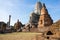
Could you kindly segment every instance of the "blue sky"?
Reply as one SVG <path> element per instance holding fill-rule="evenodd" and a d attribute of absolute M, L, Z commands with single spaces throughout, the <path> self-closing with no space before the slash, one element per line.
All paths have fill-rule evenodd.
<path fill-rule="evenodd" d="M 17 23 L 17 19 L 19 19 L 24 25 L 24 23 L 28 23 L 30 15 L 30 14 L 34 9 L 35 5 L 37 1 L 38 0 L 0 0 L 0 21 L 3 21 L 7 23 L 8 21 L 9 15 L 11 15 L 11 25 L 13 25 L 16 21 Z M 60 0 L 39 0 L 42 2 L 40 3 L 45 3 L 46 6 L 50 15 L 54 21 L 54 22 L 60 19 Z"/>

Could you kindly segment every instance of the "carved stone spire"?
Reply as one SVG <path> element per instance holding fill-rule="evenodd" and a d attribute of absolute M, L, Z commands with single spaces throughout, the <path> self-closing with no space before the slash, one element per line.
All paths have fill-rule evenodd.
<path fill-rule="evenodd" d="M 35 6 L 35 12 L 36 14 L 40 14 L 40 11 L 42 7 L 42 3 L 41 2 L 37 2 Z"/>
<path fill-rule="evenodd" d="M 48 14 L 48 12 L 44 3 L 43 4 L 41 11 L 41 15 Z"/>
<path fill-rule="evenodd" d="M 31 26 L 34 25 L 38 26 L 37 25 L 39 20 L 40 13 L 42 6 L 41 2 L 38 1 L 35 6 L 35 8 L 33 12 L 32 12 L 30 16 L 30 20 L 29 21 Z"/>
<path fill-rule="evenodd" d="M 45 3 L 43 3 L 43 7 L 46 8 Z"/>
<path fill-rule="evenodd" d="M 39 21 L 38 25 L 39 23 L 38 27 L 42 27 L 51 25 L 53 22 L 53 21 L 48 13 L 47 9 L 46 8 L 45 4 L 43 4 L 43 6 L 41 10 L 41 14 L 39 20 Z"/>

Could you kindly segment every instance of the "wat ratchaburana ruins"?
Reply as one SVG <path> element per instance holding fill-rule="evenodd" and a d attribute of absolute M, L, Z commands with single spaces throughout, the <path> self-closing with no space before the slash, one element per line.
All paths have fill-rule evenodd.
<path fill-rule="evenodd" d="M 46 3 L 41 3 L 39 0 L 35 5 L 34 11 L 30 13 L 30 18 L 28 23 L 23 25 L 19 20 L 18 18 L 17 22 L 13 25 L 15 26 L 10 26 L 11 15 L 9 15 L 9 21 L 7 23 L 1 22 L 0 23 L 0 33 L 5 33 L 18 32 L 33 32 L 40 33 L 42 34 L 38 36 L 37 40 L 60 40 L 60 20 L 58 20 L 58 21 L 54 23 L 52 17 L 51 17 L 45 4 Z"/>

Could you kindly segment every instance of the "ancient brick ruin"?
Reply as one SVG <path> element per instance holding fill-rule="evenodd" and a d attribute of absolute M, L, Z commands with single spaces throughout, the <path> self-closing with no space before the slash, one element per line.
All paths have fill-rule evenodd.
<path fill-rule="evenodd" d="M 30 19 L 28 23 L 24 25 L 18 20 L 14 25 L 14 31 L 19 32 L 34 32 L 43 33 L 39 36 L 38 34 L 37 38 L 39 38 L 36 40 L 60 40 L 60 28 L 59 30 L 60 27 L 56 26 L 58 27 L 52 25 L 55 25 L 53 22 L 52 18 L 50 16 L 46 7 L 44 3 L 38 2 L 37 2 L 35 6 L 35 8 L 33 12 L 31 12 L 30 17 Z M 60 25 L 60 24 L 59 23 L 59 25 Z M 6 25 L 5 24 L 5 26 L 6 26 Z M 6 30 L 6 27 L 5 28 Z"/>

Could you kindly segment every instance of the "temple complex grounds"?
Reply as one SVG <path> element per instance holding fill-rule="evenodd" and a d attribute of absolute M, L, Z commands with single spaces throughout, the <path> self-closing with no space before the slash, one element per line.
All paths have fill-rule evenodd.
<path fill-rule="evenodd" d="M 36 40 L 37 35 L 40 35 L 42 33 L 37 33 L 25 32 L 13 32 L 15 33 L 10 33 L 4 34 L 0 34 L 0 40 Z"/>

